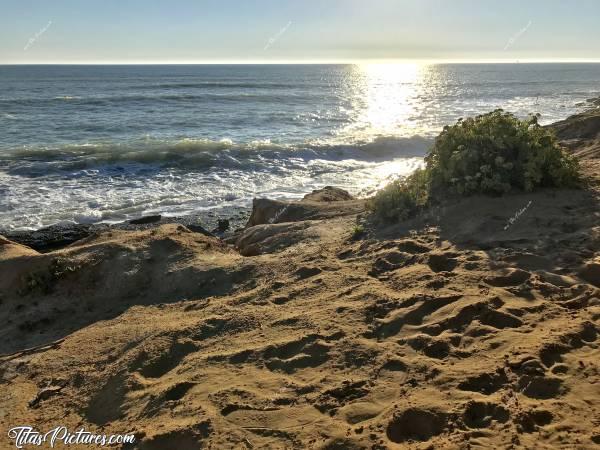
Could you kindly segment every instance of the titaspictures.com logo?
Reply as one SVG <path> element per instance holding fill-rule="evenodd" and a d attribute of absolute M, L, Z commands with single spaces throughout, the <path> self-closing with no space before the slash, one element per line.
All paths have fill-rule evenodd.
<path fill-rule="evenodd" d="M 121 444 L 133 444 L 136 437 L 132 434 L 116 434 L 108 435 L 89 432 L 82 428 L 74 432 L 69 431 L 65 426 L 59 426 L 44 433 L 37 430 L 30 426 L 18 426 L 11 428 L 8 432 L 9 439 L 13 441 L 16 448 L 21 449 L 27 446 L 46 446 L 53 448 L 59 444 L 63 446 L 78 445 L 86 445 L 103 447 Z"/>

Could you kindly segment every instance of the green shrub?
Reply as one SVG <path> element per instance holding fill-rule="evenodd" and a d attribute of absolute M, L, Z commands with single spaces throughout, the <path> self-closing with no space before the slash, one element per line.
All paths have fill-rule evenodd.
<path fill-rule="evenodd" d="M 533 116 L 527 120 L 519 120 L 513 115 L 499 109 L 487 114 L 459 121 L 453 126 L 446 126 L 442 132 L 436 139 L 433 147 L 426 158 L 426 166 L 431 175 L 432 183 L 431 187 L 433 195 L 440 195 L 447 191 L 452 194 L 462 195 L 477 194 L 501 194 L 516 190 L 530 191 L 541 186 L 574 187 L 579 180 L 577 159 L 561 149 L 551 131 L 538 125 L 538 116 Z"/>
<path fill-rule="evenodd" d="M 475 194 L 499 195 L 515 191 L 531 191 L 539 187 L 577 187 L 581 181 L 578 160 L 561 148 L 552 132 L 538 124 L 539 114 L 521 121 L 512 114 L 499 109 L 483 115 L 458 121 L 455 125 L 444 127 L 425 159 L 426 167 L 401 181 L 395 181 L 377 193 L 369 204 L 379 217 L 385 220 L 401 220 L 413 215 L 423 208 L 452 196 L 463 196 Z"/>
<path fill-rule="evenodd" d="M 355 224 L 352 229 L 352 233 L 351 238 L 356 239 L 361 237 L 365 233 L 365 229 L 363 225 L 361 224 Z"/>
<path fill-rule="evenodd" d="M 368 207 L 372 210 L 382 219 L 386 221 L 392 221 L 403 220 L 415 214 L 429 203 L 429 197 L 430 185 L 429 174 L 428 170 L 418 169 L 409 176 L 403 179 L 399 179 L 392 182 L 379 191 L 368 203 Z"/>

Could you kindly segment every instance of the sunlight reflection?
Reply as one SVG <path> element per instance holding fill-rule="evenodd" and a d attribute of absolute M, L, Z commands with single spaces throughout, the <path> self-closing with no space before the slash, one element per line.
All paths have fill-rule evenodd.
<path fill-rule="evenodd" d="M 418 168 L 422 168 L 424 166 L 424 162 L 422 158 L 410 158 L 406 159 L 402 158 L 378 164 L 373 172 L 373 179 L 376 180 L 376 189 L 380 189 L 385 186 L 389 182 L 398 178 L 407 176 L 413 172 Z"/>
<path fill-rule="evenodd" d="M 390 133 L 400 126 L 406 123 L 414 109 L 414 105 L 409 100 L 414 88 L 414 84 L 419 74 L 419 66 L 415 64 L 372 64 L 361 67 L 366 75 L 366 90 L 365 95 L 367 103 L 367 107 L 363 114 L 364 122 L 369 123 L 372 129 L 384 134 Z"/>
<path fill-rule="evenodd" d="M 353 75 L 352 86 L 354 100 L 352 106 L 356 114 L 353 123 L 345 131 L 364 138 L 381 135 L 407 135 L 409 130 L 415 131 L 414 117 L 416 110 L 417 95 L 421 87 L 421 79 L 423 75 L 423 66 L 416 63 L 397 63 L 395 64 L 371 64 L 355 66 Z"/>

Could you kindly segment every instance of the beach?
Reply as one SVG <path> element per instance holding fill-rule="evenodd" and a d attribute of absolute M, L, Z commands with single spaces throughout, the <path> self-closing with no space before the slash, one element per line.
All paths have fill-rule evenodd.
<path fill-rule="evenodd" d="M 374 222 L 362 197 L 334 185 L 289 197 L 256 198 L 241 220 L 221 235 L 211 227 L 192 229 L 203 222 L 170 220 L 136 226 L 99 225 L 41 252 L 7 238 L 0 238 L 0 313 L 4 319 L 0 332 L 0 382 L 7 395 L 0 397 L 0 446 L 10 448 L 7 433 L 11 427 L 28 424 L 43 432 L 59 426 L 99 433 L 132 433 L 137 441 L 117 448 L 161 449 L 290 448 L 356 449 L 593 448 L 600 446 L 600 115 L 591 100 L 589 110 L 552 124 L 562 144 L 579 157 L 589 185 L 583 190 L 551 189 L 493 197 L 474 196 L 455 200 L 392 226 Z M 19 241 L 32 240 L 25 229 Z"/>

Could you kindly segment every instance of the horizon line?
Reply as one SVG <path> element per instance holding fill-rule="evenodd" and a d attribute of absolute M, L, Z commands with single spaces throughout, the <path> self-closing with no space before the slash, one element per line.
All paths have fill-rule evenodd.
<path fill-rule="evenodd" d="M 347 60 L 280 60 L 276 61 L 270 60 L 221 60 L 177 61 L 162 60 L 152 61 L 67 61 L 45 62 L 0 62 L 0 66 L 60 65 L 176 65 L 357 65 L 380 64 L 522 64 L 583 63 L 600 63 L 600 58 L 579 59 L 575 58 L 540 59 L 515 59 L 369 59 Z"/>

